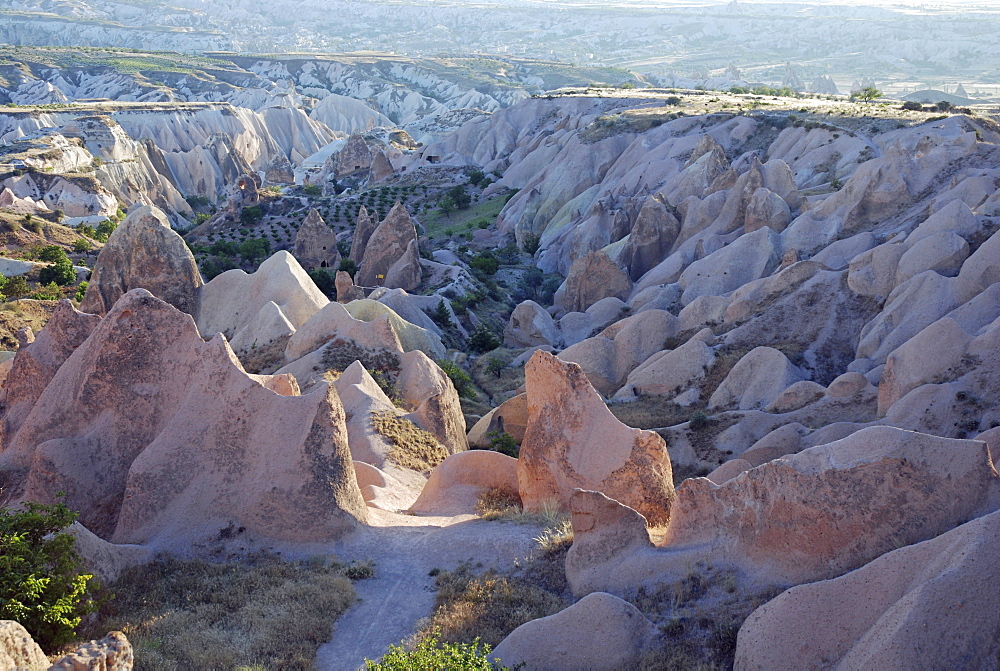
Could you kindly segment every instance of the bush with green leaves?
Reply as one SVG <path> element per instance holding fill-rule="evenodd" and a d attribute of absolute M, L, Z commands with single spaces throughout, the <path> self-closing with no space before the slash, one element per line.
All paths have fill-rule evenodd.
<path fill-rule="evenodd" d="M 93 245 L 90 241 L 85 238 L 80 238 L 75 240 L 73 244 L 73 251 L 77 253 L 84 253 L 92 250 Z"/>
<path fill-rule="evenodd" d="M 110 236 L 116 229 L 118 224 L 114 221 L 106 220 L 98 224 L 97 228 L 95 229 L 94 238 L 95 239 L 101 242 L 106 242 Z"/>
<path fill-rule="evenodd" d="M 442 370 L 451 380 L 456 390 L 460 397 L 470 398 L 475 395 L 474 388 L 471 377 L 457 364 L 451 361 L 445 360 L 439 360 L 437 363 Z"/>
<path fill-rule="evenodd" d="M 264 238 L 249 238 L 239 243 L 239 253 L 242 258 L 249 263 L 255 263 L 264 259 L 269 255 L 271 248 L 270 243 Z"/>
<path fill-rule="evenodd" d="M 495 430 L 487 432 L 486 436 L 489 440 L 489 449 L 506 455 L 514 458 L 518 458 L 519 452 L 519 445 L 515 437 L 505 432 Z"/>
<path fill-rule="evenodd" d="M 536 234 L 530 233 L 525 235 L 522 241 L 522 248 L 525 253 L 533 256 L 538 251 L 540 244 L 540 236 Z"/>
<path fill-rule="evenodd" d="M 492 351 L 500 347 L 502 343 L 489 326 L 485 324 L 480 324 L 469 337 L 468 344 L 471 351 L 476 354 L 481 354 Z"/>
<path fill-rule="evenodd" d="M 447 669 L 449 671 L 509 671 L 510 667 L 501 666 L 498 660 L 490 660 L 489 655 L 491 648 L 477 639 L 472 644 L 460 643 L 441 643 L 436 632 L 421 640 L 412 650 L 406 650 L 403 646 L 391 645 L 388 652 L 378 661 L 366 660 L 366 671 L 439 671 Z"/>
<path fill-rule="evenodd" d="M 43 268 L 39 272 L 39 283 L 45 285 L 53 283 L 60 286 L 65 286 L 74 283 L 77 278 L 76 273 L 70 260 L 60 248 L 63 258 L 52 264 Z"/>
<path fill-rule="evenodd" d="M 470 267 L 474 270 L 480 271 L 489 276 L 495 275 L 499 268 L 499 262 L 491 255 L 487 253 L 483 253 L 473 258 L 470 263 Z"/>
<path fill-rule="evenodd" d="M 256 205 L 248 206 L 243 208 L 240 214 L 240 222 L 245 225 L 249 226 L 258 224 L 263 219 L 264 215 L 263 211 L 260 206 Z"/>
<path fill-rule="evenodd" d="M 74 296 L 74 301 L 81 302 L 85 296 L 86 290 L 89 285 L 88 281 L 82 281 L 79 285 L 76 292 Z"/>
<path fill-rule="evenodd" d="M 38 251 L 37 256 L 40 261 L 51 263 L 58 263 L 58 262 L 68 258 L 64 249 L 56 245 L 48 245 L 43 247 Z"/>
<path fill-rule="evenodd" d="M 27 295 L 31 291 L 24 276 L 14 276 L 7 279 L 2 289 L 4 295 L 9 298 L 19 298 Z"/>
<path fill-rule="evenodd" d="M 308 271 L 309 276 L 320 290 L 329 297 L 334 297 L 336 293 L 335 276 L 330 270 L 323 268 Z"/>
<path fill-rule="evenodd" d="M 0 619 L 14 620 L 22 624 L 43 649 L 50 650 L 72 640 L 83 616 L 97 609 L 92 594 L 94 588 L 93 575 L 81 572 L 81 561 L 75 551 L 74 538 L 64 531 L 78 518 L 64 503 L 44 504 L 28 502 L 22 511 L 0 508 Z"/>
<path fill-rule="evenodd" d="M 355 261 L 349 258 L 342 258 L 338 266 L 338 270 L 347 272 L 353 278 L 356 273 L 357 269 L 357 265 Z"/>

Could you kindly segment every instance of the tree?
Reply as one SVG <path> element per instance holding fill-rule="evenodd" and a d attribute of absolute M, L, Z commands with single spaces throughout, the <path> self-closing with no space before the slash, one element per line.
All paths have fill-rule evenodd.
<path fill-rule="evenodd" d="M 465 209 L 469 207 L 471 203 L 471 197 L 466 190 L 465 185 L 456 185 L 447 191 L 446 195 L 452 199 L 458 209 Z"/>
<path fill-rule="evenodd" d="M 468 344 L 471 351 L 476 354 L 482 354 L 494 350 L 501 346 L 501 341 L 486 324 L 480 324 L 469 337 Z"/>
<path fill-rule="evenodd" d="M 924 108 L 920 102 L 912 101 L 905 101 L 902 106 L 901 109 L 909 111 L 920 111 Z"/>
<path fill-rule="evenodd" d="M 118 225 L 116 221 L 106 220 L 98 224 L 95 233 L 94 238 L 101 242 L 106 242 L 110 236 L 116 229 Z"/>
<path fill-rule="evenodd" d="M 65 286 L 71 284 L 76 281 L 77 277 L 71 261 L 63 254 L 64 258 L 44 268 L 39 271 L 39 283 L 45 285 L 52 283 L 61 286 Z"/>
<path fill-rule="evenodd" d="M 242 224 L 250 226 L 251 225 L 255 225 L 263 219 L 264 214 L 260 206 L 255 205 L 242 208 L 240 215 L 240 220 Z"/>
<path fill-rule="evenodd" d="M 10 619 L 20 622 L 42 648 L 50 651 L 73 638 L 83 615 L 97 609 L 91 596 L 93 575 L 81 573 L 81 561 L 75 551 L 75 539 L 64 531 L 77 519 L 77 514 L 61 503 L 51 505 L 29 502 L 20 511 L 0 509 L 0 619 Z"/>
<path fill-rule="evenodd" d="M 56 263 L 68 258 L 64 249 L 56 245 L 48 245 L 41 248 L 38 253 L 38 260 L 51 263 Z"/>
<path fill-rule="evenodd" d="M 355 261 L 347 257 L 341 259 L 340 264 L 339 262 L 338 270 L 347 272 L 353 278 L 356 273 L 357 269 L 357 265 Z"/>
<path fill-rule="evenodd" d="M 7 297 L 14 298 L 19 298 L 27 295 L 30 290 L 25 277 L 23 276 L 16 276 L 7 279 L 5 286 L 3 288 L 3 292 Z"/>
<path fill-rule="evenodd" d="M 494 374 L 498 378 L 502 377 L 503 370 L 507 367 L 507 363 L 498 357 L 493 356 L 487 361 L 486 368 L 487 371 Z"/>
<path fill-rule="evenodd" d="M 475 392 L 471 377 L 457 364 L 451 361 L 445 360 L 439 360 L 437 363 L 442 370 L 449 378 L 452 382 L 457 392 L 460 397 L 471 398 L 475 397 Z"/>
<path fill-rule="evenodd" d="M 270 243 L 264 238 L 249 238 L 240 243 L 239 248 L 239 253 L 242 258 L 249 263 L 255 263 L 267 257 L 270 252 Z"/>
<path fill-rule="evenodd" d="M 335 276 L 327 269 L 323 268 L 319 268 L 307 272 L 309 276 L 320 290 L 329 297 L 335 297 L 336 291 Z"/>
<path fill-rule="evenodd" d="M 883 92 L 873 86 L 869 86 L 852 93 L 852 97 L 855 97 L 867 103 L 869 103 L 874 100 L 882 97 Z"/>
<path fill-rule="evenodd" d="M 469 184 L 474 186 L 478 186 L 486 179 L 485 175 L 482 170 L 475 169 L 470 172 L 468 180 Z"/>
<path fill-rule="evenodd" d="M 951 102 L 945 101 L 941 101 L 936 104 L 936 110 L 942 112 L 946 112 L 950 110 L 954 107 Z"/>

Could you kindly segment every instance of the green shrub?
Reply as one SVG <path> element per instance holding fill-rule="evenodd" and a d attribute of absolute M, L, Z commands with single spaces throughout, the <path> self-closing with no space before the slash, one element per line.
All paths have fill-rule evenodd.
<path fill-rule="evenodd" d="M 357 265 L 355 261 L 349 258 L 342 258 L 338 266 L 338 270 L 347 272 L 353 278 L 356 273 L 357 269 Z"/>
<path fill-rule="evenodd" d="M 540 244 L 540 236 L 536 234 L 528 234 L 524 236 L 522 243 L 522 248 L 525 253 L 533 256 L 538 251 Z"/>
<path fill-rule="evenodd" d="M 451 644 L 439 642 L 437 634 L 432 634 L 417 644 L 413 650 L 408 651 L 402 646 L 392 645 L 379 662 L 366 660 L 366 671 L 373 671 L 504 671 L 510 669 L 489 660 L 490 646 L 481 643 L 478 639 L 471 644 L 457 643 Z"/>
<path fill-rule="evenodd" d="M 490 450 L 498 452 L 514 458 L 518 458 L 519 452 L 519 446 L 515 438 L 506 432 L 496 431 L 491 431 L 487 433 L 490 443 Z"/>
<path fill-rule="evenodd" d="M 333 297 L 336 293 L 335 278 L 334 274 L 327 269 L 323 268 L 320 268 L 308 271 L 308 275 L 322 292 L 329 297 Z"/>
<path fill-rule="evenodd" d="M 68 258 L 64 249 L 56 245 L 48 245 L 41 248 L 37 255 L 39 260 L 42 261 L 52 263 L 56 263 Z"/>
<path fill-rule="evenodd" d="M 321 196 L 323 191 L 321 186 L 313 184 L 309 184 L 302 187 L 302 190 L 305 195 L 315 197 Z"/>
<path fill-rule="evenodd" d="M 699 410 L 692 413 L 689 422 L 689 429 L 697 431 L 705 428 L 710 425 L 710 420 L 708 416 L 705 412 Z"/>
<path fill-rule="evenodd" d="M 43 286 L 40 286 L 38 290 L 31 294 L 30 298 L 37 300 L 60 300 L 62 297 L 58 284 L 51 282 Z"/>
<path fill-rule="evenodd" d="M 923 106 L 920 102 L 912 101 L 905 101 L 900 109 L 911 111 L 922 111 Z"/>
<path fill-rule="evenodd" d="M 93 248 L 93 244 L 88 240 L 84 238 L 80 238 L 73 242 L 73 251 L 77 253 L 84 253 L 89 251 Z"/>
<path fill-rule="evenodd" d="M 459 396 L 469 398 L 474 397 L 474 389 L 471 377 L 459 366 L 453 362 L 445 360 L 439 360 L 437 363 L 451 380 Z"/>
<path fill-rule="evenodd" d="M 53 283 L 60 286 L 69 285 L 76 281 L 76 273 L 71 262 L 63 251 L 64 259 L 43 268 L 39 272 L 39 283 L 45 285 Z"/>
<path fill-rule="evenodd" d="M 469 337 L 468 346 L 473 353 L 482 354 L 498 348 L 502 344 L 500 340 L 486 324 L 480 324 Z"/>
<path fill-rule="evenodd" d="M 81 573 L 81 563 L 74 547 L 74 538 L 64 530 L 77 519 L 77 514 L 61 503 L 51 505 L 28 502 L 23 511 L 0 509 L 0 619 L 11 619 L 20 622 L 44 650 L 51 650 L 73 639 L 83 615 L 97 610 L 91 595 L 93 575 Z"/>
<path fill-rule="evenodd" d="M 248 226 L 258 224 L 263 218 L 264 214 L 260 206 L 255 205 L 253 206 L 244 207 L 240 214 L 240 222 L 243 224 Z"/>
<path fill-rule="evenodd" d="M 254 263 L 264 259 L 269 255 L 271 247 L 269 242 L 263 238 L 249 238 L 240 243 L 239 248 L 239 253 L 242 258 L 249 263 Z"/>
<path fill-rule="evenodd" d="M 106 242 L 110 236 L 116 229 L 118 224 L 115 221 L 107 220 L 98 225 L 95 231 L 94 239 L 95 239 L 101 242 Z"/>
<path fill-rule="evenodd" d="M 25 277 L 21 276 L 17 276 L 6 279 L 7 281 L 3 288 L 3 294 L 10 298 L 19 298 L 28 294 L 30 290 Z"/>
<path fill-rule="evenodd" d="M 480 271 L 490 276 L 495 275 L 499 268 L 499 263 L 492 255 L 482 254 L 472 259 L 470 265 L 471 269 Z"/>
<path fill-rule="evenodd" d="M 87 281 L 82 281 L 78 287 L 74 298 L 77 302 L 81 302 L 85 296 L 86 290 L 89 284 Z"/>

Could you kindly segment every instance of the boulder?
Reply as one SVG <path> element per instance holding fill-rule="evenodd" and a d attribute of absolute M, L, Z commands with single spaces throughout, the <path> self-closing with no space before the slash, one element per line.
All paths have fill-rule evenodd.
<path fill-rule="evenodd" d="M 764 464 L 720 486 L 701 478 L 688 479 L 679 486 L 664 544 L 666 548 L 699 547 L 712 555 L 713 562 L 732 563 L 761 580 L 793 584 L 834 577 L 858 567 L 892 549 L 934 537 L 961 523 L 979 510 L 998 480 L 983 442 L 942 438 L 883 426 L 864 429 L 841 440 Z"/>
<path fill-rule="evenodd" d="M 350 274 L 346 271 L 338 270 L 335 277 L 335 282 L 337 302 L 342 303 L 348 303 L 352 301 L 365 298 L 364 290 L 360 287 L 356 286 Z"/>
<path fill-rule="evenodd" d="M 161 549 L 189 548 L 191 543 L 218 540 L 221 529 L 241 527 L 240 546 L 272 542 L 327 542 L 365 521 L 364 503 L 354 479 L 341 404 L 336 394 L 324 383 L 305 396 L 281 396 L 260 382 L 267 377 L 246 375 L 223 337 L 203 342 L 191 318 L 141 288 L 125 294 L 53 376 L 17 433 L 8 437 L 0 456 L 0 471 L 8 483 L 12 471 L 28 472 L 9 493 L 17 500 L 54 501 L 65 491 L 64 503 L 80 513 L 79 521 L 104 539 L 119 543 L 146 543 Z"/>
<path fill-rule="evenodd" d="M 765 408 L 767 412 L 781 414 L 795 411 L 805 407 L 823 398 L 827 393 L 827 389 L 821 385 L 811 380 L 802 380 L 792 384 L 776 396 L 772 402 Z"/>
<path fill-rule="evenodd" d="M 548 312 L 534 301 L 526 300 L 519 304 L 514 310 L 504 331 L 504 341 L 507 346 L 516 348 L 540 345 L 555 345 L 559 343 L 560 337 L 558 327 Z"/>
<path fill-rule="evenodd" d="M 832 398 L 848 398 L 857 394 L 868 388 L 870 384 L 865 376 L 857 372 L 847 372 L 836 378 L 827 388 L 826 395 Z"/>
<path fill-rule="evenodd" d="M 806 431 L 803 425 L 795 423 L 780 426 L 759 439 L 740 455 L 740 460 L 749 463 L 751 467 L 755 467 L 790 454 L 797 453 L 802 447 L 802 433 Z M 718 484 L 722 484 L 710 476 L 709 478 Z"/>
<path fill-rule="evenodd" d="M 924 271 L 931 270 L 946 276 L 956 275 L 969 254 L 969 243 L 951 231 L 939 231 L 921 238 L 909 247 L 900 259 L 897 268 L 895 281 L 897 285 Z"/>
<path fill-rule="evenodd" d="M 218 333 L 235 334 L 256 316 L 268 302 L 276 303 L 292 326 L 299 328 L 330 301 L 322 293 L 294 257 L 288 251 L 279 251 L 263 262 L 252 275 L 238 269 L 229 270 L 217 276 L 202 287 L 200 294 L 200 307 L 197 317 L 199 331 L 206 338 Z"/>
<path fill-rule="evenodd" d="M 528 404 L 528 423 L 518 460 L 519 491 L 526 510 L 536 511 L 550 501 L 566 510 L 574 487 L 600 491 L 636 509 L 656 526 L 668 520 L 673 491 L 671 468 L 665 442 L 657 433 L 628 428 L 615 418 L 578 365 L 562 361 L 547 353 L 538 350 L 525 366 Z"/>
<path fill-rule="evenodd" d="M 856 294 L 875 298 L 880 301 L 885 299 L 896 286 L 896 278 L 899 261 L 907 250 L 904 245 L 897 243 L 886 243 L 863 252 L 849 262 L 848 286 Z"/>
<path fill-rule="evenodd" d="M 679 313 L 679 330 L 685 331 L 718 325 L 724 322 L 726 313 L 732 300 L 730 296 L 703 295 L 696 298 L 686 305 Z"/>
<path fill-rule="evenodd" d="M 59 658 L 49 667 L 49 671 L 130 671 L 133 667 L 133 648 L 124 634 L 114 630 L 102 639 L 90 641 L 77 647 L 69 653 Z"/>
<path fill-rule="evenodd" d="M 601 299 L 614 297 L 622 301 L 628 298 L 632 288 L 632 282 L 624 271 L 602 251 L 595 251 L 574 261 L 564 285 L 564 293 L 557 297 L 556 303 L 568 311 L 583 312 Z"/>
<path fill-rule="evenodd" d="M 573 671 L 584 668 L 596 671 L 610 671 L 619 669 L 638 668 L 643 654 L 656 637 L 657 629 L 639 610 L 626 601 L 606 593 L 592 593 L 572 606 L 554 615 L 530 621 L 514 630 L 492 652 L 490 656 L 499 658 L 503 664 L 512 667 L 522 664 L 529 669 L 546 669 L 556 671 Z"/>
<path fill-rule="evenodd" d="M 336 269 L 340 264 L 340 254 L 337 247 L 337 235 L 325 222 L 317 210 L 313 207 L 296 233 L 293 255 L 306 270 L 313 270 L 321 268 Z"/>
<path fill-rule="evenodd" d="M 49 668 L 49 660 L 42 650 L 20 623 L 12 620 L 0 620 L 0 668 L 18 671 L 43 671 Z"/>
<path fill-rule="evenodd" d="M 789 361 L 783 353 L 770 347 L 756 347 L 739 360 L 713 394 L 709 401 L 709 408 L 725 408 L 735 406 L 741 410 L 760 409 L 768 406 L 786 389 L 805 377 L 801 371 Z"/>
<path fill-rule="evenodd" d="M 395 406 L 360 361 L 354 361 L 333 383 L 344 409 L 347 435 L 352 459 L 380 468 L 387 466 L 387 461 L 393 450 L 393 444 L 391 440 L 377 431 L 372 424 L 371 418 L 374 413 L 385 413 L 398 414 Z"/>
<path fill-rule="evenodd" d="M 395 385 L 397 393 L 405 405 L 413 410 L 406 416 L 416 425 L 435 436 L 451 455 L 464 451 L 469 447 L 466 432 L 466 424 L 459 396 L 450 378 L 436 363 L 418 349 L 400 355 L 400 368 Z"/>
<path fill-rule="evenodd" d="M 740 458 L 727 461 L 714 470 L 705 477 L 715 484 L 720 485 L 725 483 L 753 467 L 751 463 L 744 459 Z"/>
<path fill-rule="evenodd" d="M 491 488 L 500 488 L 514 492 L 518 491 L 517 460 L 501 453 L 485 450 L 472 450 L 449 456 L 432 471 L 417 501 L 411 506 L 410 511 L 417 514 L 452 515 L 475 513 L 478 500 L 483 492 Z"/>
<path fill-rule="evenodd" d="M 411 292 L 420 285 L 420 260 L 415 226 L 405 206 L 397 201 L 386 217 L 374 230 L 364 247 L 364 254 L 354 281 L 360 286 L 366 287 L 385 286 L 391 288 L 401 288 Z"/>
<path fill-rule="evenodd" d="M 897 549 L 848 574 L 832 579 L 794 587 L 755 611 L 742 625 L 737 638 L 735 670 L 830 668 L 849 669 L 932 668 L 936 669 L 993 668 L 1000 653 L 1000 643 L 994 633 L 1000 628 L 1000 611 L 995 607 L 1000 597 L 1000 564 L 995 560 L 1000 552 L 1000 511 L 964 524 L 933 539 Z"/>
<path fill-rule="evenodd" d="M 744 233 L 751 233 L 763 227 L 767 227 L 774 231 L 779 233 L 785 229 L 791 220 L 791 213 L 787 203 L 777 194 L 762 186 L 754 192 L 747 205 L 744 229 Z"/>
<path fill-rule="evenodd" d="M 112 234 L 99 254 L 89 283 L 80 307 L 81 311 L 103 316 L 122 295 L 131 289 L 143 288 L 188 314 L 198 315 L 198 293 L 203 281 L 193 255 L 181 237 L 172 230 L 164 212 L 155 207 L 143 206 L 133 209 Z"/>
<path fill-rule="evenodd" d="M 714 337 L 709 329 L 704 329 L 676 349 L 662 351 L 654 354 L 629 373 L 620 394 L 624 396 L 658 395 L 671 396 L 702 379 L 715 361 L 715 352 L 705 343 L 711 341 Z"/>

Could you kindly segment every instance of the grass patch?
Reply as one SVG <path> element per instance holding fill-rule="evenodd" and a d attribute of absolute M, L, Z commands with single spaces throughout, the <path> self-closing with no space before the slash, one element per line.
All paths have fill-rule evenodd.
<path fill-rule="evenodd" d="M 470 643 L 479 640 L 494 647 L 517 627 L 531 620 L 551 615 L 565 608 L 568 604 L 558 597 L 523 578 L 506 576 L 490 571 L 477 576 L 470 565 L 464 564 L 452 571 L 443 571 L 437 575 L 435 582 L 437 587 L 436 610 L 422 636 L 428 636 L 435 631 L 439 631 L 441 640 L 446 643 Z"/>
<path fill-rule="evenodd" d="M 428 237 L 433 239 L 447 237 L 446 231 L 451 231 L 459 233 L 474 230 L 477 226 L 478 222 L 484 219 L 494 222 L 507 201 L 506 195 L 501 195 L 474 205 L 466 209 L 456 211 L 446 214 L 438 208 L 423 212 L 420 216 L 420 220 Z"/>
<path fill-rule="evenodd" d="M 136 670 L 229 669 L 244 667 L 276 669 L 313 669 L 317 648 L 330 638 L 333 623 L 355 600 L 354 588 L 340 566 L 322 562 L 288 563 L 270 554 L 257 554 L 237 563 L 214 564 L 199 560 L 167 558 L 125 571 L 119 580 L 108 587 L 116 596 L 103 605 L 97 619 L 81 634 L 86 638 L 98 638 L 109 630 L 122 630 L 134 646 Z"/>
<path fill-rule="evenodd" d="M 371 417 L 373 428 L 393 444 L 393 448 L 388 456 L 389 460 L 399 466 L 421 472 L 427 473 L 449 456 L 446 448 L 440 444 L 432 434 L 419 428 L 412 422 L 389 411 L 373 413 Z"/>
<path fill-rule="evenodd" d="M 483 519 L 488 520 L 509 519 L 524 514 L 519 493 L 514 490 L 503 487 L 492 487 L 485 490 L 480 496 L 477 502 L 476 511 Z"/>
<path fill-rule="evenodd" d="M 253 347 L 239 358 L 244 368 L 248 373 L 257 374 L 272 374 L 284 365 L 285 360 L 284 352 L 291 335 L 282 335 L 264 345 Z"/>

